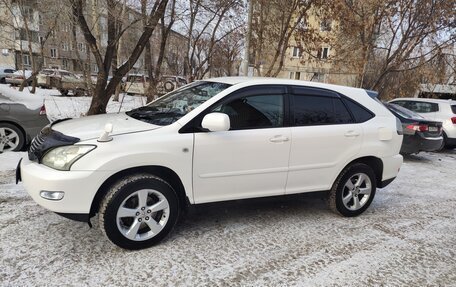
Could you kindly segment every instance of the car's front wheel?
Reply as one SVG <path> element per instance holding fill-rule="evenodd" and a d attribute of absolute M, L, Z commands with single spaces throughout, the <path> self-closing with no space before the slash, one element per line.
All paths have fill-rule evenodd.
<path fill-rule="evenodd" d="M 162 179 L 153 175 L 147 174 L 138 174 L 125 177 L 112 186 L 106 195 L 101 204 L 99 212 L 99 219 L 100 227 L 109 240 L 120 247 L 132 250 L 146 248 L 155 244 L 162 240 L 173 228 L 179 216 L 179 202 L 176 193 L 170 185 Z"/>
<path fill-rule="evenodd" d="M 329 207 L 335 212 L 348 217 L 356 216 L 364 212 L 370 205 L 375 195 L 376 189 L 376 178 L 374 172 L 370 166 L 362 163 L 355 163 L 345 168 L 337 178 L 329 194 Z"/>

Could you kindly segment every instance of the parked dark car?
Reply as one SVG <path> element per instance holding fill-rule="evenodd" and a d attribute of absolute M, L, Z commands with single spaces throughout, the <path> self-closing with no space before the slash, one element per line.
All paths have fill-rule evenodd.
<path fill-rule="evenodd" d="M 440 149 L 443 143 L 442 128 L 442 122 L 428 120 L 416 113 L 396 104 L 388 103 L 384 103 L 387 108 L 401 121 L 403 129 L 403 141 L 401 149 L 401 154 L 407 154 L 418 153 L 421 151 L 435 151 Z"/>
<path fill-rule="evenodd" d="M 0 153 L 6 151 L 16 151 L 23 150 L 28 143 L 39 133 L 41 129 L 49 123 L 49 121 L 46 116 L 46 111 L 44 105 L 42 107 L 35 110 L 28 109 L 25 105 L 11 102 L 0 95 Z"/>

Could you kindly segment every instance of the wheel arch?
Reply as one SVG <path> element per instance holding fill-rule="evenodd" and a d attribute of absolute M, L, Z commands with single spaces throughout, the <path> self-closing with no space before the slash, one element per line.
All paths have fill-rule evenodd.
<path fill-rule="evenodd" d="M 190 204 L 182 181 L 176 172 L 171 169 L 167 167 L 155 165 L 148 166 L 142 166 L 134 167 L 122 170 L 112 175 L 107 179 L 103 183 L 99 188 L 96 193 L 92 201 L 89 217 L 93 217 L 97 212 L 98 214 L 100 204 L 107 192 L 109 187 L 122 177 L 135 174 L 142 173 L 148 173 L 159 177 L 168 182 L 173 188 L 176 192 L 178 196 L 180 206 L 184 208 Z"/>
<path fill-rule="evenodd" d="M 367 165 L 371 167 L 373 170 L 376 177 L 376 186 L 378 187 L 382 186 L 383 166 L 383 162 L 381 159 L 374 156 L 365 156 L 356 159 L 350 162 L 343 168 L 341 172 L 347 168 L 349 166 L 355 163 L 362 163 Z"/>

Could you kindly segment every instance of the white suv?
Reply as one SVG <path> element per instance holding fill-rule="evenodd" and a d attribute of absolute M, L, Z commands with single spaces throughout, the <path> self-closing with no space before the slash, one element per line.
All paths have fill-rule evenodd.
<path fill-rule="evenodd" d="M 456 147 L 456 101 L 450 100 L 420 98 L 419 98 L 398 98 L 389 102 L 400 105 L 419 114 L 428 119 L 442 122 L 443 134 L 444 140 L 442 144 L 442 148 L 445 147 L 451 148 Z"/>
<path fill-rule="evenodd" d="M 332 210 L 344 216 L 356 216 L 365 211 L 373 200 L 377 187 L 384 187 L 395 178 L 402 163 L 402 157 L 399 153 L 402 141 L 401 126 L 393 115 L 381 104 L 368 96 L 365 90 L 310 82 L 261 78 L 219 78 L 195 82 L 179 89 L 145 106 L 126 113 L 99 115 L 53 123 L 34 139 L 28 155 L 18 166 L 17 175 L 33 199 L 42 206 L 68 218 L 89 222 L 89 218 L 98 213 L 101 229 L 112 242 L 123 248 L 136 249 L 148 247 L 164 238 L 168 234 L 187 205 L 211 202 L 328 190 L 328 202 Z"/>

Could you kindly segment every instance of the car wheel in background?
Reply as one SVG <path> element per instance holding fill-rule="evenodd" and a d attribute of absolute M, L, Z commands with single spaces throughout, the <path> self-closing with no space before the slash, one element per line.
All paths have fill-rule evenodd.
<path fill-rule="evenodd" d="M 355 163 L 345 168 L 337 178 L 329 194 L 329 207 L 335 212 L 347 217 L 351 217 L 356 216 L 364 212 L 370 205 L 375 195 L 376 187 L 376 178 L 372 168 L 365 164 L 361 163 Z"/>
<path fill-rule="evenodd" d="M 6 83 L 6 79 L 4 78 L 0 78 L 0 84 L 5 84 Z"/>
<path fill-rule="evenodd" d="M 99 212 L 99 218 L 100 228 L 110 241 L 122 248 L 133 250 L 145 248 L 149 247 L 161 241 L 173 228 L 179 216 L 179 205 L 177 196 L 170 184 L 158 177 L 148 174 L 138 174 L 124 177 L 110 188 L 104 199 L 102 200 Z"/>
<path fill-rule="evenodd" d="M 17 151 L 21 150 L 24 146 L 25 142 L 25 136 L 21 130 L 17 126 L 7 123 L 0 123 L 0 152 L 11 151 Z"/>
<path fill-rule="evenodd" d="M 170 81 L 166 81 L 164 84 L 164 88 L 166 92 L 170 92 L 174 90 L 175 88 L 175 87 L 174 83 Z"/>
<path fill-rule="evenodd" d="M 447 143 L 447 134 L 446 136 L 445 132 L 442 133 L 443 140 L 441 146 L 435 151 L 444 151 L 446 147 Z"/>

